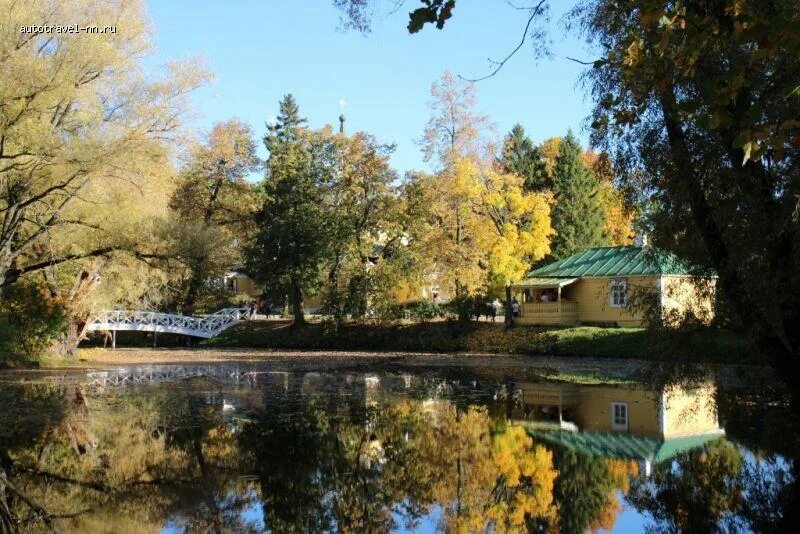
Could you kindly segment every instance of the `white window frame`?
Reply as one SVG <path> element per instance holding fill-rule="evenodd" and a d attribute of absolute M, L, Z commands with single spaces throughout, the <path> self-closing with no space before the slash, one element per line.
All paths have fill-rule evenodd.
<path fill-rule="evenodd" d="M 611 421 L 613 430 L 622 430 L 627 431 L 629 427 L 629 408 L 627 403 L 621 402 L 611 402 Z M 624 409 L 624 422 L 618 422 L 617 415 L 617 408 L 619 407 Z"/>
<path fill-rule="evenodd" d="M 627 278 L 611 278 L 609 293 L 611 307 L 622 308 L 627 306 Z M 617 298 L 621 296 L 621 299 Z"/>

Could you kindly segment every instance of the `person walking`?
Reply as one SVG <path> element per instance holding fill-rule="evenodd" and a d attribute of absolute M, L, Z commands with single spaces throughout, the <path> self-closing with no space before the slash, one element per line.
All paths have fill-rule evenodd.
<path fill-rule="evenodd" d="M 495 322 L 498 311 L 502 306 L 502 305 L 501 301 L 497 298 L 495 298 L 493 302 L 491 304 L 491 318 L 492 322 Z"/>

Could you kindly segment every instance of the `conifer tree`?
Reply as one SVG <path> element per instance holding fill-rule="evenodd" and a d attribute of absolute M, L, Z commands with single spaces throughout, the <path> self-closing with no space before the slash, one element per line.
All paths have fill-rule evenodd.
<path fill-rule="evenodd" d="M 295 327 L 304 323 L 303 297 L 305 292 L 318 282 L 320 266 L 327 252 L 324 209 L 322 199 L 323 193 L 314 167 L 309 133 L 305 127 L 306 119 L 300 117 L 298 107 L 292 95 L 286 95 L 280 103 L 280 112 L 274 124 L 270 124 L 264 142 L 269 154 L 266 177 L 263 184 L 266 199 L 257 220 L 258 228 L 256 239 L 247 252 L 247 271 L 258 280 L 267 284 L 271 290 L 287 291 L 292 304 Z"/>
<path fill-rule="evenodd" d="M 540 192 L 550 189 L 552 185 L 546 166 L 539 149 L 526 134 L 521 124 L 515 124 L 510 132 L 506 135 L 500 161 L 502 169 L 506 172 L 515 174 L 523 178 L 523 186 L 526 192 Z"/>
<path fill-rule="evenodd" d="M 556 159 L 554 171 L 554 191 L 557 204 L 553 210 L 553 226 L 557 233 L 552 243 L 551 249 L 552 259 L 561 259 L 587 248 L 606 245 L 603 233 L 605 222 L 605 213 L 598 194 L 598 183 L 594 174 L 583 162 L 581 147 L 570 131 L 562 142 Z"/>

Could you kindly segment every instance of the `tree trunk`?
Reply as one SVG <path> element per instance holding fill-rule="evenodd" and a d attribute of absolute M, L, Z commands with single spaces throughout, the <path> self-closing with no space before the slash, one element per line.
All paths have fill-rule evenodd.
<path fill-rule="evenodd" d="M 506 284 L 505 291 L 505 301 L 504 305 L 505 315 L 504 321 L 506 326 L 510 328 L 514 326 L 514 320 L 512 310 L 512 299 L 511 286 Z"/>
<path fill-rule="evenodd" d="M 292 294 L 293 318 L 293 326 L 302 326 L 305 322 L 303 304 L 303 293 L 299 278 L 300 277 L 294 276 L 291 278 Z"/>
<path fill-rule="evenodd" d="M 724 233 L 715 219 L 714 208 L 709 203 L 704 191 L 701 177 L 692 171 L 693 166 L 692 157 L 680 123 L 673 89 L 669 88 L 660 94 L 660 102 L 675 167 L 681 170 L 676 179 L 689 194 L 689 203 L 695 227 L 701 238 L 713 266 L 719 274 L 718 288 L 731 304 L 739 319 L 750 331 L 758 351 L 767 357 L 770 365 L 789 389 L 791 406 L 794 414 L 800 413 L 800 336 L 785 327 L 785 319 L 776 321 L 762 310 L 760 301 L 751 295 L 726 242 Z M 778 531 L 795 531 L 800 510 L 800 488 L 797 481 L 800 476 L 800 464 L 795 463 L 793 470 L 795 479 Z M 781 239 L 773 240 L 770 252 L 777 258 L 789 258 L 792 253 L 788 237 L 784 234 Z M 793 455 L 799 454 L 795 437 Z M 781 265 L 784 272 L 792 272 L 791 268 Z M 781 310 L 780 317 L 786 317 L 786 310 Z M 779 274 L 781 269 L 773 269 Z"/>
<path fill-rule="evenodd" d="M 193 270 L 192 277 L 189 283 L 183 305 L 183 312 L 187 314 L 193 314 L 195 311 L 195 304 L 203 284 L 203 277 L 199 274 L 199 270 Z"/>
<path fill-rule="evenodd" d="M 337 324 L 343 322 L 345 315 L 341 300 L 341 295 L 339 289 L 339 278 L 341 262 L 341 254 L 337 251 L 335 255 L 333 263 L 328 276 L 330 291 L 328 298 L 327 306 L 334 317 Z"/>
<path fill-rule="evenodd" d="M 80 342 L 85 338 L 87 325 L 88 317 L 83 317 L 79 319 L 74 317 L 70 317 L 66 326 L 65 331 L 60 334 L 56 343 L 54 349 L 57 354 L 69 356 L 74 356 Z"/>

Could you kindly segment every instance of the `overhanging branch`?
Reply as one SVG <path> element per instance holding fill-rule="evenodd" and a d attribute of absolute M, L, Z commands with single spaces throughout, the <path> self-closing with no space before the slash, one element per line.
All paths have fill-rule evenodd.
<path fill-rule="evenodd" d="M 503 67 L 523 46 L 527 38 L 530 27 L 534 20 L 541 12 L 546 0 L 540 0 L 538 4 L 532 8 L 519 44 L 501 61 L 495 61 L 490 58 L 489 61 L 497 66 L 495 69 L 487 75 L 478 78 L 470 79 L 459 75 L 459 78 L 472 83 L 484 80 L 495 76 Z M 516 9 L 521 9 L 521 8 L 511 5 Z"/>

